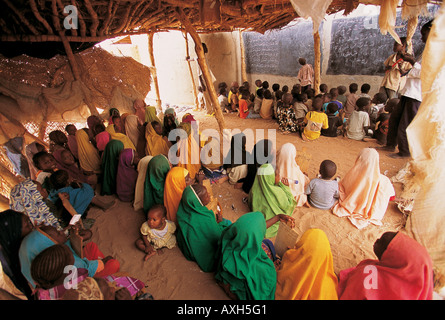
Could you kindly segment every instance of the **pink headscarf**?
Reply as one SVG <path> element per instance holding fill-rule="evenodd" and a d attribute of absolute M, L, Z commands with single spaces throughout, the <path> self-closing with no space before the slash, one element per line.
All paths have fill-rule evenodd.
<path fill-rule="evenodd" d="M 433 275 L 433 265 L 432 260 L 426 249 L 413 239 L 399 231 L 391 241 L 379 260 L 368 259 L 361 262 L 355 267 L 341 271 L 339 275 L 338 294 L 340 300 L 431 300 L 434 286 Z"/>

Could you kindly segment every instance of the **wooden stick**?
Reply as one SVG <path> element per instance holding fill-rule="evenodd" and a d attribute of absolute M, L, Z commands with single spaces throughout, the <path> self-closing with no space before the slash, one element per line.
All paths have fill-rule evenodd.
<path fill-rule="evenodd" d="M 314 55 L 315 59 L 314 64 L 314 71 L 315 75 L 314 76 L 314 84 L 315 94 L 319 94 L 319 88 L 321 80 L 320 78 L 321 70 L 321 61 L 320 40 L 320 36 L 318 30 L 314 35 Z"/>
<path fill-rule="evenodd" d="M 92 37 L 96 36 L 97 30 L 97 28 L 99 24 L 99 22 L 97 14 L 91 4 L 90 0 L 84 0 L 85 7 L 86 7 L 88 12 L 92 19 L 92 22 L 90 26 L 90 33 Z"/>
<path fill-rule="evenodd" d="M 196 110 L 197 109 L 199 108 L 199 103 L 197 94 L 197 90 L 196 85 L 194 79 L 193 73 L 191 65 L 189 48 L 188 43 L 188 36 L 186 31 L 184 30 L 182 30 L 185 41 L 186 54 L 187 62 L 191 79 L 193 90 Z"/>
<path fill-rule="evenodd" d="M 38 10 L 35 0 L 30 0 L 30 6 L 33 13 L 37 20 L 42 23 L 47 30 L 49 34 L 53 34 L 54 33 L 51 27 L 47 21 L 41 16 Z"/>
<path fill-rule="evenodd" d="M 155 88 L 155 91 L 157 99 L 156 101 L 157 103 L 157 109 L 162 112 L 162 103 L 160 98 L 159 87 L 157 79 L 157 74 L 154 55 L 153 51 L 153 47 L 154 33 L 152 32 L 148 34 L 149 53 L 151 64 L 153 68 L 150 69 L 154 84 Z"/>
<path fill-rule="evenodd" d="M 8 6 L 19 18 L 23 24 L 25 24 L 33 34 L 38 35 L 39 33 L 36 28 L 32 25 L 30 23 L 22 13 L 18 10 L 15 7 L 9 0 L 3 0 Z"/>
<path fill-rule="evenodd" d="M 195 50 L 197 54 L 198 58 L 198 63 L 202 71 L 203 75 L 205 81 L 210 94 L 210 98 L 213 105 L 213 110 L 222 135 L 225 128 L 225 122 L 215 89 L 211 79 L 211 75 L 206 62 L 205 55 L 201 40 L 197 32 L 190 21 L 181 8 L 177 8 L 178 17 L 181 22 L 184 26 L 186 31 L 190 34 L 195 44 Z"/>
<path fill-rule="evenodd" d="M 248 81 L 246 69 L 245 56 L 245 52 L 242 34 L 242 32 L 241 30 L 237 31 L 239 32 L 240 50 L 241 60 L 241 70 L 242 82 L 246 82 Z"/>

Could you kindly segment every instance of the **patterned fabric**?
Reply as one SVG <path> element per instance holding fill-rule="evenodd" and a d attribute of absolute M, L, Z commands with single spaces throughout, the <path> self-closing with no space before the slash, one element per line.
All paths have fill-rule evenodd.
<path fill-rule="evenodd" d="M 37 290 L 37 295 L 39 300 L 60 300 L 68 289 L 72 288 L 65 285 L 67 284 L 63 284 L 46 290 L 39 288 Z M 78 268 L 76 269 L 77 274 L 74 275 L 77 277 L 69 282 L 70 286 L 77 286 L 88 277 L 88 269 Z"/>
<path fill-rule="evenodd" d="M 130 294 L 132 297 L 138 293 L 143 289 L 144 289 L 145 285 L 141 280 L 128 276 L 121 276 L 114 274 L 116 275 L 111 275 L 104 278 L 109 282 L 109 284 L 113 286 L 113 285 L 119 288 L 126 288 L 129 290 Z"/>
<path fill-rule="evenodd" d="M 293 108 L 289 107 L 279 107 L 277 110 L 277 115 L 279 126 L 279 130 L 283 132 L 287 131 L 290 132 L 297 132 L 298 130 L 298 125 Z"/>
<path fill-rule="evenodd" d="M 10 195 L 10 209 L 27 214 L 34 226 L 41 224 L 53 226 L 60 230 L 61 228 L 59 221 L 58 221 L 44 201 L 43 197 L 37 189 L 37 185 L 30 179 L 26 179 L 14 187 L 12 187 Z"/>

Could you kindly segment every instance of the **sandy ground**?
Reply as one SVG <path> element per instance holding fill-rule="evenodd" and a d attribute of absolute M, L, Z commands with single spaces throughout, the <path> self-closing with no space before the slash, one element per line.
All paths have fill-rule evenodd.
<path fill-rule="evenodd" d="M 149 291 L 156 300 L 223 300 L 228 298 L 214 280 L 213 273 L 203 273 L 195 262 L 187 261 L 177 247 L 157 255 L 144 262 L 144 254 L 135 247 L 134 242 L 139 236 L 139 229 L 144 220 L 142 210 L 134 211 L 130 203 L 119 203 L 109 211 L 104 212 L 96 208 L 91 208 L 87 217 L 97 219 L 93 227 L 93 240 L 97 243 L 105 255 L 111 255 L 120 261 L 122 270 L 145 282 Z M 372 247 L 375 240 L 386 231 L 393 231 L 403 229 L 405 219 L 394 203 L 390 203 L 382 226 L 371 225 L 360 231 L 351 224 L 347 218 L 340 218 L 327 211 L 307 207 L 297 208 L 292 215 L 296 221 L 295 231 L 300 235 L 309 228 L 320 228 L 326 233 L 330 241 L 336 272 L 354 266 L 363 259 L 375 259 Z M 319 164 L 326 159 L 330 159 L 338 165 L 337 173 L 341 178 L 351 168 L 357 156 L 362 148 L 379 146 L 373 142 L 353 141 L 343 137 L 333 138 L 322 137 L 312 142 L 303 142 L 297 134 L 284 135 L 276 130 L 277 150 L 285 143 L 289 142 L 294 144 L 300 153 L 304 147 L 311 158 L 307 172 L 312 180 L 318 173 Z M 226 183 L 214 184 L 212 188 L 214 194 L 221 202 L 224 218 L 234 221 L 243 214 L 249 212 L 248 206 L 242 202 L 243 192 Z M 275 120 L 250 119 L 242 120 L 234 114 L 225 114 L 227 128 L 232 129 L 238 128 L 242 130 L 246 128 L 259 129 L 279 129 Z M 406 159 L 393 159 L 387 156 L 388 152 L 380 152 L 380 171 L 390 177 L 394 176 L 406 163 Z M 218 128 L 216 118 L 205 116 L 204 112 L 195 112 L 195 118 L 200 121 L 200 129 Z M 401 185 L 397 182 L 394 186 L 398 195 L 401 191 Z M 106 196 L 103 200 L 111 200 L 113 196 Z"/>

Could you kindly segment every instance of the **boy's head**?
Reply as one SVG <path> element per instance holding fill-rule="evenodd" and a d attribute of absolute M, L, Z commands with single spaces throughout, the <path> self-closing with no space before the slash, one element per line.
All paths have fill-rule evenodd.
<path fill-rule="evenodd" d="M 337 166 L 336 165 L 333 161 L 329 160 L 325 160 L 320 164 L 320 168 L 319 172 L 321 176 L 321 178 L 325 180 L 328 180 L 332 179 L 335 175 L 337 170 Z"/>
<path fill-rule="evenodd" d="M 219 90 L 219 95 L 225 95 L 226 91 L 226 88 L 224 87 L 220 87 Z"/>
<path fill-rule="evenodd" d="M 304 93 L 306 94 L 308 99 L 313 99 L 313 98 L 315 95 L 315 90 L 311 88 L 308 88 Z"/>
<path fill-rule="evenodd" d="M 335 114 L 338 110 L 338 106 L 337 104 L 332 102 L 327 105 L 327 110 L 329 114 Z"/>
<path fill-rule="evenodd" d="M 323 104 L 323 98 L 322 98 L 318 96 L 314 98 L 312 106 L 315 111 L 321 111 Z"/>
<path fill-rule="evenodd" d="M 265 90 L 263 94 L 264 98 L 267 99 L 272 99 L 272 94 L 270 90 Z"/>
<path fill-rule="evenodd" d="M 338 96 L 338 89 L 336 88 L 331 88 L 329 91 L 330 96 L 331 94 L 331 100 L 336 100 Z"/>
<path fill-rule="evenodd" d="M 65 131 L 66 131 L 68 135 L 73 136 L 75 136 L 77 129 L 73 124 L 69 124 L 65 127 Z"/>
<path fill-rule="evenodd" d="M 387 101 L 387 97 L 386 93 L 382 92 L 378 92 L 380 93 L 375 94 L 372 100 L 373 103 L 378 104 L 383 104 Z"/>
<path fill-rule="evenodd" d="M 200 184 L 193 184 L 192 187 L 199 198 L 202 204 L 205 206 L 209 203 L 211 199 L 206 187 Z"/>
<path fill-rule="evenodd" d="M 51 174 L 50 179 L 51 186 L 56 190 L 66 187 L 70 184 L 70 179 L 71 181 L 69 174 L 66 170 L 59 170 Z"/>
<path fill-rule="evenodd" d="M 258 78 L 255 82 L 256 87 L 261 87 L 262 85 L 262 81 L 259 79 Z"/>
<path fill-rule="evenodd" d="M 59 130 L 55 130 L 51 132 L 50 131 L 48 138 L 49 136 L 49 140 L 56 145 L 60 145 L 62 146 L 68 142 L 66 135 L 61 131 Z"/>
<path fill-rule="evenodd" d="M 284 105 L 289 106 L 292 102 L 293 98 L 291 94 L 287 92 L 283 94 L 282 99 Z"/>
<path fill-rule="evenodd" d="M 278 83 L 274 83 L 272 86 L 272 90 L 275 92 L 279 90 L 280 89 L 280 85 Z"/>
<path fill-rule="evenodd" d="M 263 98 L 263 94 L 264 90 L 263 88 L 259 88 L 256 92 L 256 93 L 259 98 Z"/>
<path fill-rule="evenodd" d="M 163 131 L 162 133 L 162 127 L 160 123 L 156 121 L 152 121 L 151 124 L 153 128 L 158 135 L 162 135 Z"/>
<path fill-rule="evenodd" d="M 358 84 L 356 83 L 351 83 L 349 86 L 349 92 L 352 93 L 356 93 L 358 90 Z"/>
<path fill-rule="evenodd" d="M 269 88 L 269 85 L 268 81 L 264 81 L 263 83 L 262 81 L 262 88 L 265 90 Z"/>
<path fill-rule="evenodd" d="M 371 104 L 371 100 L 369 98 L 365 97 L 360 97 L 356 102 L 357 109 L 360 111 L 367 111 L 370 104 Z"/>
<path fill-rule="evenodd" d="M 299 58 L 298 62 L 299 60 L 299 62 L 302 66 L 306 64 L 306 59 L 304 58 Z"/>
<path fill-rule="evenodd" d="M 61 150 L 61 162 L 66 165 L 69 166 L 75 165 L 75 161 L 74 157 L 70 151 L 66 149 L 65 148 L 62 152 Z"/>
<path fill-rule="evenodd" d="M 393 51 L 396 52 L 404 53 L 406 49 L 407 44 L 407 40 L 406 37 L 400 37 L 401 44 L 400 44 L 396 41 L 394 42 Z"/>
<path fill-rule="evenodd" d="M 320 92 L 325 93 L 327 92 L 328 88 L 327 84 L 322 83 L 322 85 L 321 83 L 319 87 L 320 91 Z"/>
<path fill-rule="evenodd" d="M 388 100 L 384 108 L 385 111 L 389 113 L 391 113 L 397 105 L 398 104 L 400 100 L 398 98 L 395 98 Z"/>
<path fill-rule="evenodd" d="M 43 151 L 36 153 L 33 157 L 33 161 L 34 165 L 36 168 L 45 172 L 52 172 L 57 168 L 55 159 L 53 155 L 45 151 Z"/>
<path fill-rule="evenodd" d="M 367 94 L 368 93 L 369 93 L 371 87 L 368 83 L 364 83 L 361 87 L 361 93 Z"/>
<path fill-rule="evenodd" d="M 285 84 L 282 88 L 282 92 L 285 93 L 287 93 L 289 91 L 289 87 L 286 85 Z"/>
<path fill-rule="evenodd" d="M 347 90 L 346 86 L 342 85 L 337 87 L 338 93 L 338 95 L 343 95 L 345 94 Z"/>
<path fill-rule="evenodd" d="M 166 218 L 166 214 L 167 212 L 165 206 L 162 204 L 157 204 L 153 206 L 152 206 L 148 212 L 147 215 L 147 222 L 148 224 L 151 229 L 160 229 L 164 227 L 165 222 Z"/>

